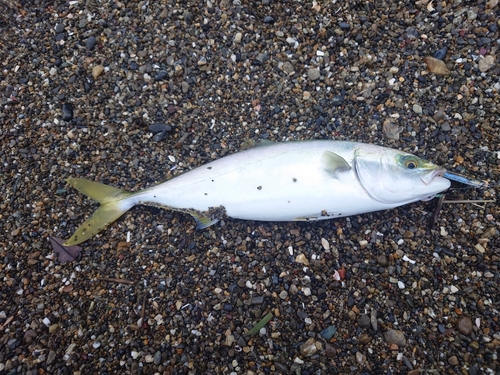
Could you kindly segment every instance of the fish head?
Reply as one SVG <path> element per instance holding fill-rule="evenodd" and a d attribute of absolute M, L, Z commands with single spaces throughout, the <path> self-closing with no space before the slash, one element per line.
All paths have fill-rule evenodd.
<path fill-rule="evenodd" d="M 368 150 L 358 149 L 355 154 L 354 163 L 357 176 L 362 186 L 371 197 L 381 202 L 392 204 L 404 204 L 421 200 L 430 200 L 438 193 L 449 188 L 451 182 L 444 177 L 446 170 L 430 162 L 408 153 L 388 148 L 375 149 Z"/>

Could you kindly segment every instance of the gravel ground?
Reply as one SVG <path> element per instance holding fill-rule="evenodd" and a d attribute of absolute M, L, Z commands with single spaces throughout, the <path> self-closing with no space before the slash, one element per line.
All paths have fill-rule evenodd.
<path fill-rule="evenodd" d="M 444 204 L 434 225 L 430 225 L 437 201 L 421 202 L 388 211 L 316 223 L 265 223 L 228 219 L 204 231 L 196 231 L 190 216 L 139 206 L 85 244 L 74 261 L 65 262 L 54 253 L 48 237 L 68 238 L 97 205 L 64 184 L 67 177 L 85 177 L 134 191 L 241 149 L 246 142 L 261 138 L 278 141 L 297 139 L 344 139 L 378 144 L 413 152 L 452 170 L 490 182 L 490 189 L 476 190 L 454 186 L 447 196 L 467 200 L 496 200 L 500 158 L 499 44 L 500 10 L 497 1 L 278 1 L 209 0 L 161 1 L 68 0 L 12 2 L 2 0 L 0 68 L 0 194 L 0 374 L 491 374 L 500 373 L 499 270 L 499 210 L 496 203 Z M 271 312 L 271 320 L 253 336 L 247 332 Z"/>

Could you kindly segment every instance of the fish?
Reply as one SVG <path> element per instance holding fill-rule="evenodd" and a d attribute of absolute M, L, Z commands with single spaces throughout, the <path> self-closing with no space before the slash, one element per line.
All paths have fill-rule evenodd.
<path fill-rule="evenodd" d="M 447 171 L 431 162 L 403 151 L 371 144 L 334 140 L 305 140 L 307 141 L 270 142 L 217 159 L 153 186 L 136 192 L 127 191 L 87 179 L 71 177 L 66 180 L 68 184 L 101 204 L 94 214 L 79 227 L 64 245 L 71 246 L 79 244 L 91 238 L 136 205 L 152 206 L 185 213 L 193 216 L 198 229 L 207 228 L 226 216 L 235 219 L 262 221 L 318 221 L 390 209 L 418 201 L 430 200 L 437 194 L 450 188 L 450 180 L 444 177 Z"/>

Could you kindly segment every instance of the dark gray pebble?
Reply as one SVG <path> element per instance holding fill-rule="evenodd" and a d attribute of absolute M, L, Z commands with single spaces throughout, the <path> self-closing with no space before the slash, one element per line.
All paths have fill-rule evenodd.
<path fill-rule="evenodd" d="M 335 333 L 336 333 L 337 329 L 336 327 L 332 325 L 321 331 L 321 335 L 324 339 L 329 340 L 332 338 Z"/>
<path fill-rule="evenodd" d="M 270 16 L 266 16 L 263 21 L 265 23 L 270 23 L 274 22 L 274 18 Z"/>
<path fill-rule="evenodd" d="M 162 123 L 154 123 L 150 125 L 148 129 L 153 133 L 164 131 L 170 132 L 172 129 L 173 128 L 169 125 Z"/>
<path fill-rule="evenodd" d="M 152 139 L 154 142 L 158 142 L 162 140 L 163 140 L 164 137 L 166 133 L 164 130 L 163 132 L 159 132 L 154 135 Z"/>
<path fill-rule="evenodd" d="M 156 75 L 154 78 L 155 81 L 160 81 L 166 79 L 168 75 L 167 71 L 163 70 L 160 70 Z"/>
<path fill-rule="evenodd" d="M 95 46 L 96 42 L 96 38 L 94 36 L 90 36 L 86 41 L 85 44 L 87 49 L 89 50 L 93 50 Z"/>
<path fill-rule="evenodd" d="M 334 96 L 331 102 L 332 105 L 336 107 L 341 106 L 344 102 L 344 97 L 340 95 L 335 95 L 337 96 Z"/>
<path fill-rule="evenodd" d="M 74 115 L 73 112 L 73 105 L 70 103 L 64 103 L 62 109 L 62 114 L 63 112 L 62 120 L 66 121 L 70 121 L 72 120 Z"/>
<path fill-rule="evenodd" d="M 365 329 L 370 327 L 371 323 L 370 317 L 368 315 L 364 314 L 363 313 L 360 317 L 359 322 L 359 326 L 360 326 Z"/>
<path fill-rule="evenodd" d="M 65 28 L 64 24 L 60 23 L 58 23 L 57 25 L 56 23 L 55 30 L 57 34 L 62 33 L 65 29 Z"/>
<path fill-rule="evenodd" d="M 175 114 L 177 112 L 177 108 L 173 105 L 168 105 L 167 108 L 168 113 L 171 115 Z"/>
<path fill-rule="evenodd" d="M 138 65 L 135 61 L 131 61 L 133 62 L 130 62 L 129 67 L 130 69 L 135 71 L 136 70 L 137 70 L 139 66 Z"/>
<path fill-rule="evenodd" d="M 339 27 L 343 30 L 346 31 L 350 29 L 350 27 L 349 23 L 344 22 L 340 22 L 342 23 L 339 23 Z"/>
<path fill-rule="evenodd" d="M 262 304 L 264 301 L 264 297 L 262 296 L 253 296 L 251 300 L 251 304 Z"/>
<path fill-rule="evenodd" d="M 443 47 L 434 53 L 433 57 L 440 60 L 444 60 L 444 59 L 446 56 L 447 51 L 447 47 Z"/>
<path fill-rule="evenodd" d="M 91 82 L 90 82 L 87 80 L 85 80 L 83 84 L 84 86 L 84 90 L 86 93 L 90 92 L 90 91 L 92 87 Z"/>

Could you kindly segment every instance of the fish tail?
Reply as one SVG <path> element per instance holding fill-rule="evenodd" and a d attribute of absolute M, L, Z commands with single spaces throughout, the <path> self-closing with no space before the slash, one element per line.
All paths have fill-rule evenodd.
<path fill-rule="evenodd" d="M 131 198 L 136 194 L 130 192 L 89 180 L 80 178 L 67 178 L 67 183 L 78 190 L 85 195 L 99 202 L 100 206 L 88 220 L 84 222 L 64 244 L 64 246 L 71 246 L 79 244 L 85 241 L 101 231 L 121 216 L 136 204 L 135 199 Z"/>

